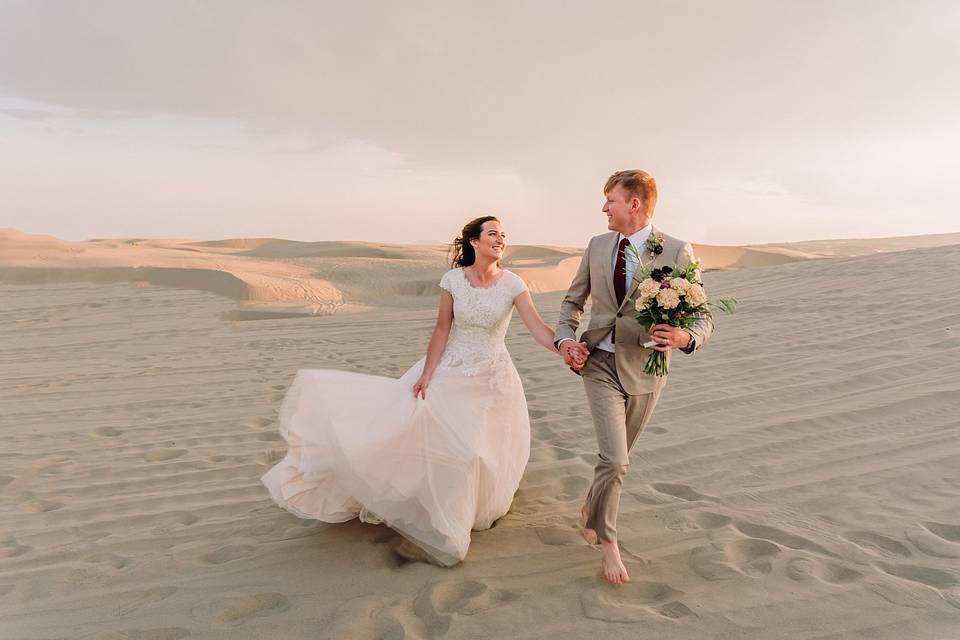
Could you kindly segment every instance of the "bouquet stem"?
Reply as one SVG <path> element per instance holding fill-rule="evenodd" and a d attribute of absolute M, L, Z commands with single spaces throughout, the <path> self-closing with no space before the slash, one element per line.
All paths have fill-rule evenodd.
<path fill-rule="evenodd" d="M 666 352 L 658 351 L 654 351 L 648 358 L 644 368 L 644 373 L 650 375 L 661 376 L 666 376 L 668 372 L 667 356 Z"/>

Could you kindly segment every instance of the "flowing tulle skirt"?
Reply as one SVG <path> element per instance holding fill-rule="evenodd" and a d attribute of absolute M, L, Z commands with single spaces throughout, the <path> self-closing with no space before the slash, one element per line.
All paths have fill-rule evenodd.
<path fill-rule="evenodd" d="M 521 382 L 510 359 L 488 372 L 465 376 L 458 367 L 438 367 L 423 399 L 413 397 L 412 388 L 424 368 L 421 359 L 399 379 L 331 370 L 299 370 L 281 406 L 280 430 L 288 444 L 287 456 L 261 478 L 275 502 L 298 516 L 328 522 L 344 522 L 358 516 L 363 508 L 422 548 L 439 563 L 450 566 L 465 558 L 472 530 L 487 529 L 510 508 L 529 456 L 529 419 Z"/>

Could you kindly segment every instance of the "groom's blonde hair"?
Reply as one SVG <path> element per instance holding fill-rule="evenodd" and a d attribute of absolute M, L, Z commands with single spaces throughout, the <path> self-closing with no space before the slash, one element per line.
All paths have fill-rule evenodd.
<path fill-rule="evenodd" d="M 624 170 L 613 173 L 608 179 L 602 192 L 606 194 L 618 184 L 632 196 L 638 197 L 643 205 L 646 213 L 651 215 L 657 202 L 657 187 L 654 178 L 644 170 Z"/>

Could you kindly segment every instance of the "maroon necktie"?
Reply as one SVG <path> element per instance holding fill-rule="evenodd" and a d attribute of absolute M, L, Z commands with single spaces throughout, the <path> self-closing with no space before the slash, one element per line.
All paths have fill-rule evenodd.
<path fill-rule="evenodd" d="M 618 305 L 621 306 L 626 296 L 626 264 L 625 253 L 626 247 L 630 244 L 628 238 L 624 238 L 620 241 L 617 254 L 614 272 L 614 284 Z"/>

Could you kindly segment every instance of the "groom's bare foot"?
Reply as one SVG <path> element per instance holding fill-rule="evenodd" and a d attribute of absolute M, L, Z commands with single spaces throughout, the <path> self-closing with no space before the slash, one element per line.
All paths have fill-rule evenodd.
<path fill-rule="evenodd" d="M 583 537 L 589 544 L 594 545 L 598 544 L 598 537 L 596 533 L 593 529 L 586 528 L 586 525 L 588 517 L 587 507 L 585 504 L 581 510 L 581 516 L 580 520 L 581 528 L 581 533 Z"/>
<path fill-rule="evenodd" d="M 602 559 L 601 564 L 605 579 L 612 584 L 624 584 L 630 582 L 629 576 L 620 556 L 618 545 L 616 542 L 601 541 Z"/>

